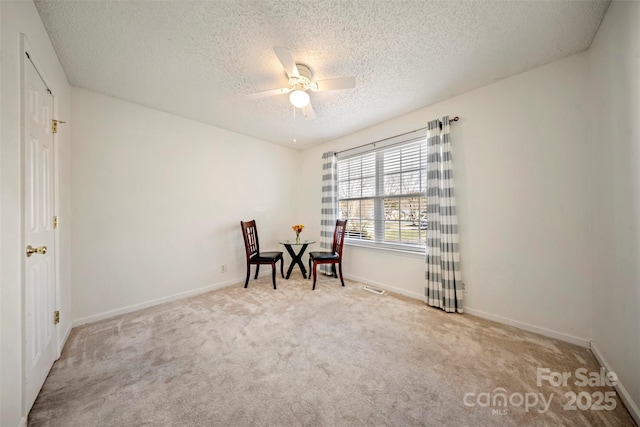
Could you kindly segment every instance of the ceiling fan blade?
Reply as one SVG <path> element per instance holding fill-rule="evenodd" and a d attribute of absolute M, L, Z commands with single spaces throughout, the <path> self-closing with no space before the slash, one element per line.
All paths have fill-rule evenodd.
<path fill-rule="evenodd" d="M 301 109 L 305 120 L 311 120 L 315 119 L 315 113 L 312 107 L 311 103 L 309 103 L 309 104 Z"/>
<path fill-rule="evenodd" d="M 300 77 L 298 69 L 292 55 L 288 48 L 284 47 L 273 47 L 274 50 L 288 77 Z"/>
<path fill-rule="evenodd" d="M 249 98 L 256 99 L 272 96 L 276 95 L 289 93 L 291 90 L 291 88 L 279 88 L 277 89 L 272 89 L 249 94 L 247 95 Z"/>
<path fill-rule="evenodd" d="M 312 84 L 311 88 L 316 91 L 320 91 L 342 89 L 348 89 L 356 87 L 356 82 L 355 77 L 351 76 L 352 77 L 346 77 L 324 80 L 318 81 Z"/>

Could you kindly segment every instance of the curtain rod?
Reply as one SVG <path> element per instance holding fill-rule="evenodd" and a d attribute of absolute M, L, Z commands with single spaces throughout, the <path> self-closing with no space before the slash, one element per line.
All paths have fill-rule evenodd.
<path fill-rule="evenodd" d="M 424 127 L 416 129 L 401 134 L 389 137 L 379 140 L 364 144 L 344 150 L 335 152 L 336 155 L 345 152 L 360 148 L 365 147 L 369 145 L 374 145 L 378 143 L 383 142 L 387 140 L 417 132 L 421 130 L 427 129 L 427 127 Z M 452 122 L 456 122 L 460 120 L 459 116 L 456 116 L 449 120 Z M 440 121 L 440 127 L 442 126 L 442 122 Z"/>

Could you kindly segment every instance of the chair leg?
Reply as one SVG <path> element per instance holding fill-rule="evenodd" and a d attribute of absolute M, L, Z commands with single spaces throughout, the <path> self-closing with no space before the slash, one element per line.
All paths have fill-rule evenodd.
<path fill-rule="evenodd" d="M 343 288 L 345 286 L 343 278 L 342 267 L 341 260 L 338 265 L 339 265 L 338 270 L 339 270 L 340 278 Z"/>
<path fill-rule="evenodd" d="M 337 272 L 336 271 L 335 264 L 331 264 L 331 268 L 332 272 L 334 278 L 338 278 Z"/>
<path fill-rule="evenodd" d="M 247 264 L 247 270 L 245 283 L 244 288 L 247 288 L 250 276 L 250 264 Z"/>
<path fill-rule="evenodd" d="M 317 275 L 317 265 L 314 261 L 313 266 L 313 285 L 312 290 L 315 290 Z"/>
<path fill-rule="evenodd" d="M 272 276 L 273 288 L 276 289 L 276 266 L 274 261 L 271 265 L 272 267 Z"/>
<path fill-rule="evenodd" d="M 260 266 L 260 264 L 256 264 L 256 270 L 254 279 L 255 281 L 258 277 L 259 270 Z"/>

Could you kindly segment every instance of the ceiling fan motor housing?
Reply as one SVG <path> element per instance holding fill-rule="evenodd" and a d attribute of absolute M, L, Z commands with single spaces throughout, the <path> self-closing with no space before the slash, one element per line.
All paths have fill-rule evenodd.
<path fill-rule="evenodd" d="M 301 90 L 305 91 L 311 88 L 311 84 L 312 72 L 306 65 L 300 64 L 296 64 L 298 71 L 299 77 L 292 76 L 289 80 L 289 85 L 295 90 Z"/>

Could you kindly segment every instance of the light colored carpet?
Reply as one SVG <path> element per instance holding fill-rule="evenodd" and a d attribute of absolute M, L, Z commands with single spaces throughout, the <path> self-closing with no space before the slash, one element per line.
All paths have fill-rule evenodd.
<path fill-rule="evenodd" d="M 565 410 L 565 393 L 614 391 L 611 387 L 577 387 L 572 376 L 567 386 L 552 387 L 546 381 L 540 388 L 536 383 L 537 367 L 573 374 L 580 366 L 598 372 L 598 365 L 589 350 L 468 315 L 448 314 L 417 301 L 387 293 L 382 297 L 363 290 L 361 285 L 348 280 L 344 289 L 336 279 L 321 276 L 314 292 L 310 283 L 294 272 L 291 280 L 278 279 L 278 290 L 273 290 L 268 276 L 251 281 L 248 290 L 242 284 L 74 329 L 59 360 L 55 364 L 29 416 L 29 426 L 320 426 L 427 425 L 468 426 L 575 425 L 630 426 L 633 421 L 617 396 L 614 410 Z M 547 399 L 554 393 L 548 412 L 541 403 L 525 412 L 517 394 L 540 393 Z M 506 406 L 484 405 L 487 392 L 492 399 L 501 386 L 512 400 Z"/>

